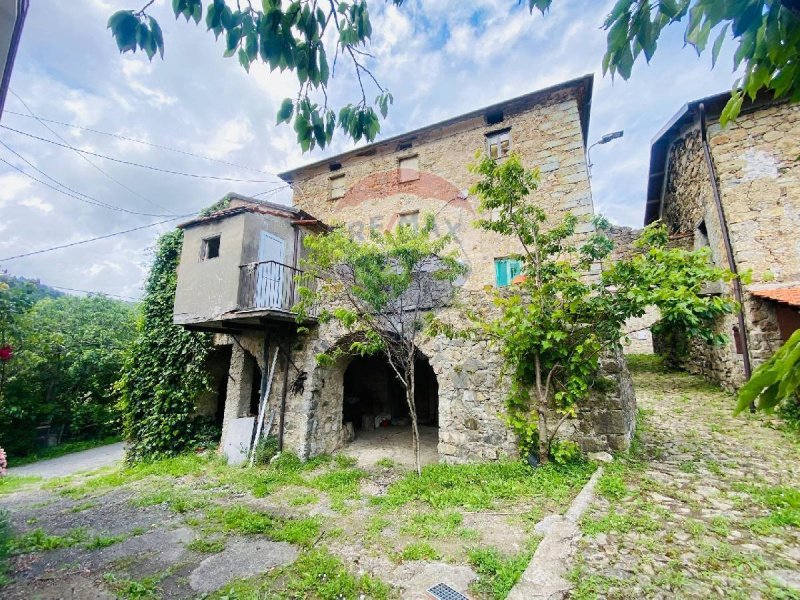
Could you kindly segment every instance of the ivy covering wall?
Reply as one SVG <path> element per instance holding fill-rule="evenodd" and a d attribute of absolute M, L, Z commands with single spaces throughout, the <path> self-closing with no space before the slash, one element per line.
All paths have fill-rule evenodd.
<path fill-rule="evenodd" d="M 183 231 L 177 230 L 165 234 L 158 241 L 155 259 L 146 282 L 141 318 L 137 325 L 137 336 L 126 357 L 121 378 L 117 385 L 122 397 L 125 431 L 128 442 L 128 461 L 133 462 L 170 456 L 184 451 L 208 435 L 206 421 L 195 416 L 195 399 L 210 386 L 206 363 L 213 344 L 211 334 L 191 332 L 173 324 L 173 310 L 177 277 L 177 270 L 183 239 Z"/>

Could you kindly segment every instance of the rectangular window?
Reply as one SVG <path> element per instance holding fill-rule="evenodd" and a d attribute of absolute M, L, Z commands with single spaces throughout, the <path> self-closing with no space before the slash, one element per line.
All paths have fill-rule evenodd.
<path fill-rule="evenodd" d="M 338 199 L 344 197 L 346 190 L 345 181 L 345 177 L 344 173 L 339 175 L 333 176 L 330 179 L 330 199 L 333 200 Z"/>
<path fill-rule="evenodd" d="M 417 230 L 418 224 L 419 211 L 412 211 L 414 212 L 400 213 L 398 216 L 398 226 L 409 226 Z"/>
<path fill-rule="evenodd" d="M 511 284 L 514 278 L 522 272 L 522 263 L 519 259 L 505 258 L 497 258 L 495 261 L 496 285 L 498 287 L 505 287 Z"/>
<path fill-rule="evenodd" d="M 414 156 L 399 158 L 399 179 L 400 183 L 417 180 L 420 178 L 419 169 L 419 163 L 418 156 Z"/>
<path fill-rule="evenodd" d="M 486 135 L 487 143 L 487 152 L 490 158 L 495 159 L 502 158 L 508 155 L 510 151 L 510 130 L 505 130 L 503 131 L 491 133 Z"/>
<path fill-rule="evenodd" d="M 201 249 L 201 260 L 207 260 L 219 257 L 220 253 L 220 248 L 221 236 L 217 235 L 202 240 Z"/>

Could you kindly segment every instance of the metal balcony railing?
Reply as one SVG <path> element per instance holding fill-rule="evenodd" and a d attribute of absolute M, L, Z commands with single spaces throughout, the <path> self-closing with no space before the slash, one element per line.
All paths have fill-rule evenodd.
<path fill-rule="evenodd" d="M 293 308 L 299 300 L 298 287 L 310 287 L 315 284 L 315 280 L 300 269 L 274 261 L 260 261 L 246 264 L 240 266 L 240 277 L 238 299 L 238 310 L 266 310 L 283 312 L 289 314 L 294 313 Z M 309 316 L 316 316 L 315 308 Z"/>

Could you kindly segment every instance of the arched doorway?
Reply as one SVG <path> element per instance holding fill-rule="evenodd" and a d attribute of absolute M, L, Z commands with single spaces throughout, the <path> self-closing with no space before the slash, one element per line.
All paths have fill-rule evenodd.
<path fill-rule="evenodd" d="M 343 380 L 342 425 L 346 431 L 350 423 L 355 437 L 346 452 L 367 463 L 386 457 L 403 464 L 414 464 L 411 449 L 411 421 L 404 387 L 384 355 L 367 357 L 354 357 L 345 370 Z M 426 357 L 420 355 L 415 362 L 414 394 L 424 463 L 436 462 L 438 458 L 438 384 L 436 375 Z"/>

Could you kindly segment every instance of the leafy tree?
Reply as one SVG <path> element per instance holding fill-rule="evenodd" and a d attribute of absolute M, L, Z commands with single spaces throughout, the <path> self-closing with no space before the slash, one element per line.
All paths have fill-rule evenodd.
<path fill-rule="evenodd" d="M 755 408 L 769 413 L 784 402 L 788 416 L 797 419 L 797 410 L 800 403 L 798 396 L 800 392 L 800 331 L 798 329 L 768 361 L 755 370 L 750 379 L 739 391 L 735 414 L 738 414 L 753 404 Z"/>
<path fill-rule="evenodd" d="M 319 2 L 315 0 L 263 0 L 259 9 L 251 1 L 201 0 L 172 0 L 173 15 L 200 24 L 205 7 L 205 24 L 217 39 L 223 35 L 226 56 L 237 56 L 240 64 L 249 72 L 250 65 L 259 60 L 275 69 L 295 71 L 299 87 L 297 98 L 285 98 L 278 112 L 277 122 L 292 123 L 303 152 L 329 144 L 337 125 L 355 140 L 374 140 L 380 130 L 378 111 L 385 118 L 393 98 L 364 64 L 372 31 L 366 0 Z M 648 63 L 655 54 L 661 33 L 668 27 L 685 21 L 684 40 L 702 55 L 714 33 L 711 49 L 712 68 L 716 63 L 727 36 L 731 35 L 738 44 L 734 57 L 734 69 L 744 66 L 744 78 L 734 86 L 734 92 L 722 115 L 723 124 L 738 116 L 746 93 L 753 100 L 758 92 L 765 89 L 795 102 L 800 101 L 800 0 L 618 0 L 602 25 L 607 34 L 607 50 L 602 62 L 603 72 L 629 79 L 636 60 L 643 55 Z M 159 23 L 148 11 L 155 1 L 151 0 L 139 10 L 120 10 L 107 21 L 121 53 L 141 50 L 152 60 L 156 53 L 164 55 L 164 37 Z M 339 56 L 349 59 L 355 70 L 360 90 L 360 99 L 336 111 L 328 105 L 327 91 Z M 554 0 L 527 0 L 529 9 L 547 13 Z M 368 103 L 365 81 L 379 92 L 373 103 Z M 406 0 L 385 0 L 401 7 Z M 314 100 L 322 94 L 322 106 Z"/>
<path fill-rule="evenodd" d="M 173 312 L 177 273 L 183 238 L 182 230 L 175 230 L 165 234 L 158 240 L 155 258 L 146 282 L 141 318 L 137 325 L 137 335 L 127 352 L 117 387 L 121 394 L 126 436 L 129 442 L 127 459 L 131 462 L 174 455 L 188 448 L 194 441 L 200 421 L 195 417 L 195 400 L 209 385 L 206 361 L 212 346 L 211 334 L 191 332 L 173 324 Z"/>
<path fill-rule="evenodd" d="M 599 368 L 601 353 L 618 346 L 626 319 L 643 315 L 647 306 L 656 305 L 663 315 L 657 328 L 675 328 L 713 343 L 724 341 L 710 329 L 716 316 L 734 311 L 735 304 L 726 298 L 698 296 L 704 283 L 730 278 L 730 274 L 711 265 L 707 251 L 690 252 L 668 247 L 666 229 L 661 225 L 648 227 L 638 241 L 639 255 L 612 265 L 597 276 L 590 275 L 591 267 L 607 258 L 613 246 L 603 232 L 609 225 L 603 218 L 594 218 L 595 231 L 580 242 L 576 233 L 578 219 L 569 213 L 558 222 L 548 222 L 547 212 L 533 201 L 539 181 L 539 170 L 526 170 L 514 153 L 502 163 L 485 156 L 471 169 L 482 178 L 470 191 L 480 198 L 480 209 L 486 216 L 477 222 L 478 227 L 518 240 L 523 273 L 510 288 L 498 290 L 494 300 L 500 311 L 499 317 L 477 322 L 479 331 L 487 334 L 498 345 L 511 372 L 512 388 L 507 403 L 509 425 L 518 435 L 523 453 L 537 446 L 540 461 L 548 461 L 552 443 L 563 421 L 575 415 L 579 404 L 588 398 L 592 390 L 604 387 Z M 554 408 L 560 419 L 551 427 L 547 417 Z"/>
<path fill-rule="evenodd" d="M 14 350 L 11 360 L 6 363 L 7 375 L 0 407 L 0 437 L 5 440 L 7 449 L 18 455 L 32 449 L 37 425 L 47 422 L 64 427 L 67 435 L 73 439 L 104 437 L 119 430 L 120 419 L 113 387 L 122 363 L 123 353 L 133 339 L 135 312 L 130 304 L 99 296 L 84 298 L 61 295 L 57 297 L 45 297 L 16 315 L 14 327 Z M 28 291 L 27 295 L 32 298 L 43 293 Z M 29 289 L 36 284 L 26 283 L 25 287 Z"/>
<path fill-rule="evenodd" d="M 370 55 L 365 51 L 372 32 L 366 0 L 355 0 L 351 2 L 306 0 L 283 2 L 279 0 L 263 0 L 258 8 L 249 0 L 243 3 L 211 0 L 205 2 L 205 24 L 218 40 L 223 35 L 226 57 L 237 56 L 241 66 L 249 72 L 251 64 L 261 61 L 271 69 L 295 71 L 299 86 L 297 97 L 284 99 L 277 116 L 278 123 L 292 123 L 303 152 L 312 149 L 318 144 L 322 149 L 330 142 L 337 125 L 357 142 L 362 138 L 373 141 L 381 129 L 376 109 L 385 117 L 394 97 L 378 81 L 363 62 Z M 141 10 L 120 10 L 110 17 L 108 25 L 121 53 L 141 49 L 151 61 L 157 52 L 164 56 L 164 42 L 162 30 L 156 19 L 147 12 L 155 0 L 149 0 Z M 356 73 L 360 89 L 360 99 L 340 108 L 338 112 L 328 106 L 327 89 L 340 57 L 351 62 Z M 172 0 L 173 15 L 199 24 L 203 17 L 203 0 Z M 378 94 L 373 103 L 368 102 L 365 83 L 373 85 Z M 315 92 L 321 93 L 323 100 L 322 106 L 313 100 Z"/>
<path fill-rule="evenodd" d="M 446 299 L 452 291 L 452 284 L 465 270 L 453 251 L 447 251 L 451 236 L 433 237 L 434 219 L 429 215 L 422 227 L 399 226 L 392 232 L 374 232 L 363 242 L 353 239 L 343 226 L 324 236 L 310 236 L 305 239 L 308 255 L 304 262 L 305 273 L 303 281 L 313 278 L 320 282 L 317 286 L 300 287 L 301 300 L 297 308 L 299 323 L 314 306 L 322 307 L 319 317 L 321 323 L 336 322 L 348 333 L 351 341 L 346 347 L 337 346 L 317 356 L 319 364 L 330 364 L 345 353 L 361 356 L 383 354 L 404 388 L 412 424 L 412 440 L 417 470 L 421 473 L 419 436 L 414 392 L 415 362 L 419 355 L 419 344 L 428 331 L 425 321 L 426 311 Z"/>

